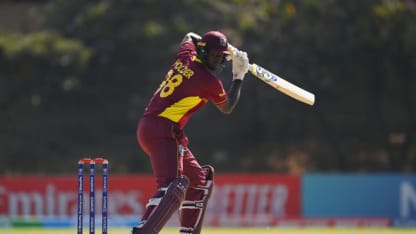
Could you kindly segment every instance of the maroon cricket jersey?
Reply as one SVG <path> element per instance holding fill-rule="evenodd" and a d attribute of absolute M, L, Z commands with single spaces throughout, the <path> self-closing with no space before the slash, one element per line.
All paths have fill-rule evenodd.
<path fill-rule="evenodd" d="M 186 41 L 181 44 L 175 61 L 171 66 L 163 82 L 153 95 L 145 110 L 144 116 L 157 116 L 166 118 L 178 124 L 182 130 L 193 113 L 201 108 L 209 101 L 217 105 L 225 102 L 228 98 L 220 79 L 205 66 L 196 56 L 195 45 L 190 41 Z"/>

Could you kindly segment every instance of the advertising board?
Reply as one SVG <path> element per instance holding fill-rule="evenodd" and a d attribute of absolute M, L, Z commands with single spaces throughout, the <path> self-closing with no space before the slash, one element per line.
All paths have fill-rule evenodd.
<path fill-rule="evenodd" d="M 262 175 L 236 174 L 216 174 L 214 191 L 208 207 L 205 224 L 214 226 L 231 225 L 271 225 L 277 218 L 288 218 L 299 217 L 301 212 L 300 199 L 300 178 L 296 176 L 266 174 Z M 50 177 L 42 176 L 29 176 L 27 177 L 6 177 L 0 178 L 0 216 L 12 220 L 36 220 L 41 223 L 69 225 L 74 225 L 77 207 L 77 176 Z M 109 195 L 108 208 L 110 225 L 134 225 L 144 211 L 148 199 L 155 190 L 154 177 L 147 175 L 111 175 L 109 179 Z M 97 174 L 96 179 L 96 212 L 97 218 L 101 211 L 101 191 L 100 187 L 101 179 Z M 88 176 L 85 177 L 84 201 L 88 201 Z M 89 204 L 85 202 L 83 213 L 87 214 Z M 173 222 L 178 218 L 172 218 Z"/>

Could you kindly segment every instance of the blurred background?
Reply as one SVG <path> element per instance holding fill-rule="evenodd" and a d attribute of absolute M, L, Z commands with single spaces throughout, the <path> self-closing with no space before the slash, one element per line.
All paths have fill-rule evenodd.
<path fill-rule="evenodd" d="M 333 173 L 355 175 L 379 173 L 394 173 L 398 176 L 387 190 L 399 192 L 388 197 L 395 205 L 391 217 L 416 218 L 416 155 L 416 0 L 362 0 L 358 1 L 310 0 L 181 0 L 171 1 L 133 0 L 1 0 L 0 5 L 0 175 L 6 178 L 29 175 L 75 175 L 77 160 L 83 157 L 105 157 L 109 159 L 112 174 L 150 174 L 151 168 L 147 158 L 136 142 L 136 125 L 148 101 L 164 77 L 185 34 L 190 31 L 202 34 L 211 30 L 219 30 L 226 34 L 232 44 L 248 52 L 251 61 L 316 94 L 316 105 L 309 106 L 291 99 L 250 75 L 246 76 L 239 104 L 232 115 L 224 116 L 211 103 L 195 115 L 184 130 L 190 139 L 190 148 L 202 164 L 212 164 L 218 173 L 274 173 L 287 176 L 296 187 L 309 188 L 313 194 L 316 184 L 331 186 L 342 196 L 344 189 L 354 192 L 354 188 L 326 181 L 333 178 L 299 177 L 308 173 Z M 231 80 L 231 63 L 219 74 L 227 88 Z M 385 193 L 386 187 L 370 187 L 372 194 L 365 201 L 374 201 L 374 195 Z M 301 212 L 299 197 L 292 198 L 297 205 L 294 210 L 295 215 L 308 215 L 307 207 Z M 309 207 L 313 215 L 340 215 L 335 212 L 319 213 L 324 207 Z M 313 206 L 315 198 L 327 196 L 318 192 L 301 200 Z M 386 216 L 377 210 L 366 213 L 342 213 L 348 215 Z M 6 179 L 0 181 L 0 197 L 12 188 L 6 187 Z M 374 181 L 381 186 L 387 178 L 377 177 Z M 14 186 L 24 183 L 17 180 L 9 183 Z M 351 179 L 348 184 L 356 185 L 357 181 Z M 352 207 L 345 203 L 344 210 Z"/>
<path fill-rule="evenodd" d="M 190 146 L 200 161 L 213 163 L 220 171 L 275 172 L 301 173 L 307 171 L 353 171 L 368 172 L 381 171 L 414 172 L 416 165 L 416 92 L 415 70 L 416 66 L 416 2 L 407 0 L 321 1 L 195 1 L 191 0 L 167 1 L 145 1 L 119 0 L 85 1 L 81 0 L 23 1 L 2 1 L 0 7 L 0 143 L 0 170 L 2 174 L 43 173 L 72 173 L 68 165 L 84 155 L 104 155 L 113 161 L 113 170 L 122 173 L 151 171 L 149 165 L 135 138 L 136 124 L 147 102 L 166 72 L 185 33 L 192 31 L 201 34 L 210 30 L 219 30 L 227 34 L 233 44 L 249 52 L 250 59 L 302 87 L 315 93 L 317 97 L 316 106 L 310 107 L 286 97 L 248 74 L 244 85 L 241 101 L 234 114 L 225 117 L 210 105 L 192 119 L 186 130 L 191 140 Z M 226 84 L 231 78 L 230 65 L 220 74 Z"/>
<path fill-rule="evenodd" d="M 248 52 L 250 59 L 292 82 L 316 94 L 316 104 L 311 107 L 287 97 L 248 74 L 245 80 L 240 103 L 232 115 L 224 116 L 211 103 L 195 115 L 185 130 L 191 140 L 190 147 L 201 162 L 214 164 L 218 171 L 271 172 L 295 173 L 312 172 L 414 172 L 416 168 L 416 42 L 416 2 L 411 0 L 313 1 L 260 0 L 208 1 L 185 0 L 171 1 L 103 0 L 53 0 L 0 1 L 0 173 L 4 175 L 32 173 L 73 173 L 73 167 L 67 167 L 81 157 L 89 155 L 103 155 L 113 161 L 112 170 L 119 173 L 150 172 L 150 165 L 137 143 L 135 135 L 136 125 L 150 97 L 160 83 L 173 59 L 179 43 L 187 32 L 192 31 L 201 34 L 210 30 L 219 30 L 228 35 L 230 42 Z M 220 73 L 227 88 L 231 77 L 230 65 Z"/>

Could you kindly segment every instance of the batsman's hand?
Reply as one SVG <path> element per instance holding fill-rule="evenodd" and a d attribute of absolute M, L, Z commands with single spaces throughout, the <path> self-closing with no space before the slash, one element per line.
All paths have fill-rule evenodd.
<path fill-rule="evenodd" d="M 248 71 L 249 67 L 249 60 L 246 52 L 239 50 L 235 50 L 233 51 L 232 66 L 233 80 L 243 80 L 245 75 Z"/>
<path fill-rule="evenodd" d="M 196 45 L 198 41 L 202 40 L 201 39 L 201 36 L 193 32 L 190 32 L 186 34 L 183 40 L 184 41 L 188 40 L 192 40 L 192 42 Z"/>

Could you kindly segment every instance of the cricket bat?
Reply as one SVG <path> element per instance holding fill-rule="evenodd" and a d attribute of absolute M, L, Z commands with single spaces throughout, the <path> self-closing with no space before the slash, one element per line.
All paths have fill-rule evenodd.
<path fill-rule="evenodd" d="M 305 103 L 309 105 L 314 105 L 315 101 L 315 96 L 314 94 L 299 87 L 282 78 L 277 75 L 258 65 L 254 63 L 249 64 L 249 70 L 251 74 L 263 81 L 272 87 L 285 94 L 301 102 Z M 233 53 L 234 50 L 238 50 L 233 46 L 228 43 L 229 50 Z"/>

